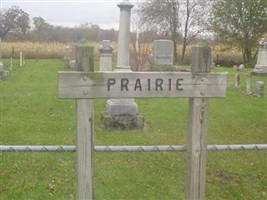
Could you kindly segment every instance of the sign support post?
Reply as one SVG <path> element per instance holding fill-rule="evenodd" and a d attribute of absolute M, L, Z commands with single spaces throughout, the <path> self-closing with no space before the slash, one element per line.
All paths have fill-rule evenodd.
<path fill-rule="evenodd" d="M 76 115 L 77 125 L 77 170 L 77 199 L 82 200 L 92 200 L 94 196 L 93 184 L 94 182 L 94 142 L 93 138 L 94 126 L 94 99 L 76 99 L 76 109 L 77 117 Z M 94 71 L 93 69 L 94 65 L 88 63 L 92 63 L 91 58 L 88 54 L 90 54 L 90 51 L 88 51 L 88 47 L 77 47 L 76 51 L 77 59 L 76 63 L 80 63 L 80 66 L 76 66 L 77 70 L 86 72 L 90 71 Z M 83 81 L 86 81 L 87 77 L 84 77 Z"/>
<path fill-rule="evenodd" d="M 207 149 L 207 136 L 208 114 L 208 98 L 189 98 L 188 124 L 187 143 L 187 153 L 186 176 L 186 184 L 185 199 L 188 200 L 196 199 L 197 200 L 205 200 L 205 183 L 206 171 Z M 192 75 L 200 73 L 206 73 L 210 72 L 211 64 L 210 60 L 211 58 L 211 51 L 209 47 L 202 47 L 198 46 L 193 48 L 192 61 Z"/>

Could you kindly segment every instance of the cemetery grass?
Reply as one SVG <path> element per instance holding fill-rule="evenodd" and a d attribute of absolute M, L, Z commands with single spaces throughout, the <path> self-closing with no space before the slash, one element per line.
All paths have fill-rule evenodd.
<path fill-rule="evenodd" d="M 75 100 L 58 100 L 57 95 L 57 72 L 65 69 L 62 60 L 27 60 L 25 67 L 20 68 L 17 59 L 10 74 L 8 80 L 0 82 L 1 86 L 0 109 L 0 139 L 1 145 L 75 145 L 76 141 L 75 130 Z M 186 156 L 184 152 L 174 153 L 95 153 L 95 199 L 123 199 L 184 199 L 184 177 Z M 1 153 L 0 160 L 0 200 L 20 199 L 24 200 L 47 199 L 76 199 L 75 153 Z M 238 92 L 234 87 L 233 81 L 235 72 L 228 68 L 217 68 L 213 71 L 229 71 L 229 84 L 227 97 L 223 99 L 210 99 L 209 104 L 209 123 L 208 144 L 266 144 L 267 120 L 267 99 L 244 95 L 244 82 L 241 81 L 241 88 Z M 100 127 L 100 113 L 105 111 L 105 100 L 95 100 L 95 145 L 182 145 L 186 143 L 188 100 L 184 99 L 138 99 L 139 113 L 145 117 L 145 127 L 143 131 L 124 131 L 105 130 Z M 267 198 L 266 177 L 266 151 L 242 151 L 238 152 L 208 152 L 206 191 L 206 199 L 263 199 Z M 241 73 L 241 77 L 245 77 L 250 70 Z M 8 62 L 4 59 L 4 65 L 8 67 Z M 266 84 L 267 79 L 263 78 Z"/>

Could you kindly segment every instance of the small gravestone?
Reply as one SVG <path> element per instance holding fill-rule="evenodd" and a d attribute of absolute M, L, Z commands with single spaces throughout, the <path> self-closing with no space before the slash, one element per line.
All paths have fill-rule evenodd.
<path fill-rule="evenodd" d="M 112 71 L 112 53 L 113 49 L 111 45 L 111 42 L 108 40 L 103 40 L 103 41 L 99 49 L 100 55 L 100 71 Z"/>
<path fill-rule="evenodd" d="M 258 97 L 264 97 L 264 82 L 262 81 L 257 81 L 256 83 L 255 96 Z"/>
<path fill-rule="evenodd" d="M 65 62 L 66 69 L 67 68 L 69 68 L 74 70 L 76 65 L 75 63 L 76 61 L 75 62 L 76 56 L 75 58 L 76 54 L 76 46 L 71 46 L 73 47 L 67 46 L 64 50 L 63 59 Z"/>
<path fill-rule="evenodd" d="M 71 51 L 72 53 L 71 46 L 70 48 L 69 46 L 64 49 L 64 54 L 63 59 L 66 61 L 70 61 L 71 59 Z"/>
<path fill-rule="evenodd" d="M 4 69 L 4 64 L 2 62 L 2 41 L 0 37 L 0 80 L 2 80 L 6 79 L 8 75 L 8 71 Z"/>
<path fill-rule="evenodd" d="M 69 62 L 69 66 L 71 69 L 75 69 L 76 63 L 76 61 L 74 60 L 70 60 Z"/>
<path fill-rule="evenodd" d="M 0 80 L 4 79 L 1 77 L 3 76 L 4 66 L 2 62 L 1 61 L 0 59 Z"/>
<path fill-rule="evenodd" d="M 4 69 L 4 66 L 1 60 L 0 61 L 0 80 L 5 80 L 7 77 L 9 73 L 8 71 Z"/>
<path fill-rule="evenodd" d="M 254 75 L 258 75 L 267 76 L 267 41 L 261 41 L 260 44 L 259 50 L 258 54 L 257 63 L 254 70 L 253 70 L 252 74 Z"/>
<path fill-rule="evenodd" d="M 158 40 L 154 41 L 154 58 L 155 64 L 160 65 L 164 65 L 162 66 L 168 65 L 172 66 L 173 65 L 173 61 L 174 45 L 172 41 L 170 40 Z"/>
<path fill-rule="evenodd" d="M 240 64 L 238 68 L 238 71 L 244 71 L 245 67 L 245 65 L 244 64 Z"/>

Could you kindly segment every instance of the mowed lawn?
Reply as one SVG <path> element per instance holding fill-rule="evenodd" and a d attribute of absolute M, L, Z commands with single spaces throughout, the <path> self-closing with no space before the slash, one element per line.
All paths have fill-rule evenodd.
<path fill-rule="evenodd" d="M 76 145 L 75 100 L 58 100 L 57 95 L 57 72 L 65 70 L 63 60 L 27 60 L 25 67 L 19 68 L 16 60 L 13 69 L 10 73 L 8 80 L 0 82 L 0 127 L 0 139 L 1 145 Z M 185 152 L 173 152 L 169 153 L 95 153 L 95 199 L 101 200 L 106 199 L 114 200 L 165 199 L 169 200 L 178 199 L 184 199 L 185 168 L 186 156 Z M 1 153 L 0 162 L 0 200 L 33 200 L 52 199 L 57 200 L 76 199 L 76 160 L 75 153 L 18 153 Z M 230 68 L 217 68 L 212 71 L 222 72 L 229 71 L 229 85 L 226 99 L 209 99 L 208 144 L 267 144 L 267 98 L 257 98 L 245 95 L 245 77 L 250 70 L 241 73 L 241 91 L 234 89 L 234 70 Z M 141 131 L 124 131 L 105 130 L 100 127 L 100 115 L 105 109 L 106 99 L 95 100 L 95 145 L 184 145 L 186 141 L 188 99 L 138 99 L 139 113 L 145 117 L 145 129 Z M 210 200 L 219 199 L 257 199 L 261 200 L 267 198 L 266 151 L 241 151 L 237 152 L 209 152 L 207 166 L 206 199 Z M 252 89 L 256 80 L 263 80 L 267 85 L 267 78 L 261 77 L 252 77 Z M 8 67 L 8 60 L 3 63 Z"/>

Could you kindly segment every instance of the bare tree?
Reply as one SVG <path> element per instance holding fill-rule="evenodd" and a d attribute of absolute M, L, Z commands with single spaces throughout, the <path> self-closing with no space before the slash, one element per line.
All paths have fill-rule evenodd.
<path fill-rule="evenodd" d="M 177 44 L 179 39 L 182 38 L 182 42 L 183 46 L 182 51 L 182 63 L 186 62 L 185 61 L 185 55 L 187 46 L 201 33 L 206 29 L 207 25 L 207 21 L 206 17 L 208 12 L 209 7 L 206 7 L 208 0 L 164 0 L 160 1 L 156 0 L 147 0 L 140 3 L 139 2 L 138 11 L 141 19 L 141 23 L 146 25 L 152 29 L 156 30 L 161 33 L 165 32 L 167 29 L 170 34 L 172 40 L 174 43 L 174 54 L 175 62 L 178 62 L 177 55 Z"/>
<path fill-rule="evenodd" d="M 181 32 L 183 32 L 183 37 L 182 58 L 182 63 L 185 63 L 185 55 L 187 47 L 194 39 L 208 27 L 206 18 L 208 11 L 208 4 L 206 0 L 180 0 L 181 4 L 180 14 L 181 18 L 180 17 L 181 23 Z"/>
<path fill-rule="evenodd" d="M 179 32 L 180 25 L 179 20 L 179 11 L 180 5 L 179 1 L 175 0 L 146 0 L 138 4 L 138 11 L 137 11 L 140 16 L 140 23 L 147 26 L 149 30 L 150 29 L 162 34 L 170 34 L 170 38 L 174 43 L 174 62 L 178 61 L 177 47 L 177 43 Z"/>
<path fill-rule="evenodd" d="M 18 7 L 14 6 L 11 7 L 11 8 L 3 10 L 0 10 L 0 38 L 4 39 L 6 38 L 8 34 L 19 35 L 25 36 L 30 27 L 30 23 L 29 14 L 25 12 Z"/>

